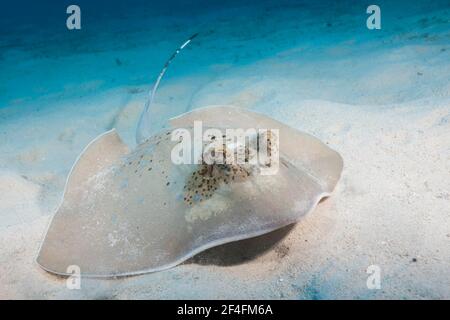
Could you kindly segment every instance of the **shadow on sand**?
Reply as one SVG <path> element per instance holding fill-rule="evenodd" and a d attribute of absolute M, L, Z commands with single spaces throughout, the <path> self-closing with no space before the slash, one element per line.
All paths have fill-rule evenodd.
<path fill-rule="evenodd" d="M 290 248 L 283 246 L 277 247 L 278 244 L 290 233 L 295 224 L 291 224 L 275 231 L 256 237 L 229 243 L 206 250 L 187 260 L 184 264 L 192 264 L 225 266 L 229 266 L 241 264 L 256 258 L 262 255 L 268 251 L 275 248 L 279 256 L 285 256 Z"/>

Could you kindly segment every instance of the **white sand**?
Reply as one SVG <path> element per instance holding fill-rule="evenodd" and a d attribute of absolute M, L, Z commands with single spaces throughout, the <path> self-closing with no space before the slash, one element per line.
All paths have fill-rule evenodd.
<path fill-rule="evenodd" d="M 340 152 L 346 162 L 342 178 L 331 198 L 321 203 L 315 211 L 293 227 L 253 240 L 249 240 L 212 249 L 173 269 L 148 275 L 107 280 L 82 279 L 82 290 L 67 290 L 64 279 L 48 274 L 33 262 L 47 225 L 60 200 L 66 176 L 77 155 L 92 138 L 114 126 L 129 144 L 134 144 L 134 127 L 143 104 L 146 86 L 98 90 L 95 86 L 81 97 L 46 96 L 28 101 L 15 101 L 12 107 L 0 109 L 0 244 L 0 298 L 39 298 L 50 299 L 73 298 L 288 298 L 299 299 L 356 298 L 450 298 L 450 84 L 448 76 L 450 72 L 449 45 L 444 38 L 448 30 L 435 28 L 437 39 L 419 44 L 411 38 L 412 31 L 403 31 L 388 38 L 388 45 L 380 49 L 377 41 L 351 49 L 354 44 L 343 41 L 326 48 L 326 59 L 315 56 L 325 48 L 312 49 L 301 45 L 273 53 L 267 58 L 238 66 L 217 65 L 211 68 L 218 73 L 188 96 L 201 76 L 185 75 L 162 84 L 158 106 L 161 117 L 176 114 L 184 109 L 188 100 L 191 107 L 229 103 L 264 112 L 299 129 L 315 135 Z M 381 290 L 368 290 L 366 268 L 373 264 L 381 267 Z M 15 110 L 20 107 L 30 111 L 19 115 Z M 279 37 L 288 36 L 280 30 Z"/>

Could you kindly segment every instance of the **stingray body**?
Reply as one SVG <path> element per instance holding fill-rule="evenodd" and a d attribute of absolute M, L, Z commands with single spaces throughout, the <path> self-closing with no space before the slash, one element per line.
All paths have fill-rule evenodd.
<path fill-rule="evenodd" d="M 315 138 L 264 115 L 244 109 L 228 106 L 214 106 L 197 109 L 170 120 L 165 129 L 149 137 L 148 110 L 158 84 L 172 58 L 190 41 L 192 37 L 176 51 L 166 64 L 153 89 L 141 119 L 137 134 L 138 146 L 133 150 L 123 143 L 115 130 L 104 133 L 92 141 L 80 155 L 68 177 L 62 202 L 51 222 L 37 258 L 38 264 L 47 271 L 68 276 L 71 266 L 77 266 L 83 276 L 108 277 L 130 275 L 167 269 L 206 249 L 229 242 L 257 236 L 296 222 L 315 207 L 321 198 L 330 195 L 340 177 L 343 165 L 340 155 Z M 177 163 L 173 161 L 173 151 L 181 141 L 173 138 L 175 132 L 181 129 L 195 135 L 195 121 L 202 121 L 203 126 L 217 130 L 225 139 L 216 151 L 224 154 L 243 146 L 246 157 L 244 163 L 210 162 Z M 226 129 L 269 129 L 264 137 L 270 152 L 277 155 L 276 170 L 269 174 L 262 174 L 263 169 L 274 166 L 275 162 L 250 162 L 255 153 L 252 148 L 227 140 Z M 271 145 L 275 138 L 278 143 Z"/>
<path fill-rule="evenodd" d="M 295 222 L 301 217 L 313 209 L 320 199 L 331 193 L 341 174 L 342 160 L 339 155 L 315 138 L 285 125 L 264 115 L 235 107 L 208 107 L 191 112 L 171 120 L 172 127 L 148 139 L 131 152 L 114 130 L 101 135 L 90 144 L 79 158 L 68 179 L 63 201 L 51 223 L 37 260 L 44 269 L 59 274 L 66 274 L 67 266 L 78 265 L 83 275 L 100 276 L 128 275 L 161 270 L 174 266 L 201 251 L 217 245 L 263 234 Z M 178 142 L 171 139 L 171 133 L 178 128 L 191 128 L 193 120 L 202 120 L 205 125 L 217 128 L 269 128 L 279 130 L 279 168 L 275 175 L 261 175 L 256 164 L 252 167 L 217 165 L 209 172 L 206 164 L 174 164 L 171 158 L 171 151 Z"/>

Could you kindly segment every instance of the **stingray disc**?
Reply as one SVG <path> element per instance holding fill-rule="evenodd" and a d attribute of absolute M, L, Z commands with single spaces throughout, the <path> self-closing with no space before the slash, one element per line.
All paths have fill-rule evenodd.
<path fill-rule="evenodd" d="M 258 113 L 232 107 L 208 107 L 193 111 L 171 120 L 171 127 L 148 139 L 131 152 L 122 142 L 114 130 L 101 135 L 90 144 L 80 156 L 68 178 L 63 200 L 50 225 L 36 261 L 46 270 L 58 274 L 68 274 L 68 267 L 74 265 L 79 267 L 83 276 L 112 276 L 136 274 L 161 270 L 177 265 L 197 253 L 214 246 L 263 234 L 295 222 L 314 208 L 321 198 L 331 193 L 341 174 L 343 163 L 340 155 L 315 138 Z M 223 132 L 224 142 L 214 149 L 214 153 L 227 153 L 240 146 L 227 140 L 226 129 L 237 128 L 274 129 L 280 144 L 270 149 L 279 155 L 276 172 L 272 174 L 260 174 L 264 168 L 273 167 L 275 163 L 220 163 L 175 164 L 172 155 L 180 140 L 173 139 L 173 132 L 181 128 L 194 136 L 193 122 L 202 120 L 204 126 Z M 253 148 L 245 147 L 246 161 L 255 155 Z"/>

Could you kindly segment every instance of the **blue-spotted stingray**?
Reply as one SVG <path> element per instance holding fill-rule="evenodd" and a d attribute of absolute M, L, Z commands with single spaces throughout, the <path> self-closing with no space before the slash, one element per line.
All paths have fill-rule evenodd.
<path fill-rule="evenodd" d="M 37 258 L 38 264 L 47 271 L 68 276 L 68 266 L 77 265 L 83 276 L 105 277 L 130 275 L 163 270 L 177 265 L 203 250 L 226 243 L 261 235 L 299 221 L 302 216 L 312 211 L 322 198 L 329 196 L 340 178 L 343 165 L 341 156 L 315 137 L 299 131 L 265 115 L 235 106 L 210 106 L 197 109 L 169 120 L 164 130 L 155 135 L 148 135 L 147 113 L 160 80 L 171 60 L 192 39 L 188 39 L 176 52 L 166 64 L 152 90 L 138 128 L 137 147 L 132 150 L 124 143 L 114 129 L 95 138 L 80 155 L 68 176 L 62 202 L 51 222 Z M 194 121 L 201 121 L 205 127 L 217 129 L 223 133 L 225 149 L 236 148 L 236 144 L 227 143 L 225 129 L 273 129 L 277 134 L 278 167 L 274 174 L 261 174 L 261 169 L 272 164 L 246 162 L 242 164 L 230 163 L 174 163 L 171 154 L 179 141 L 172 139 L 172 132 L 181 128 L 193 133 Z"/>

